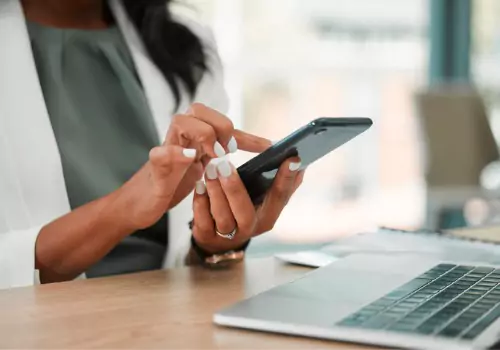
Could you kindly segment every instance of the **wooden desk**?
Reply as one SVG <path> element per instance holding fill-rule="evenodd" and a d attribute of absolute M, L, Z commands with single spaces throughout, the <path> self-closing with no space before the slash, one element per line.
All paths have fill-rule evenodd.
<path fill-rule="evenodd" d="M 347 345 L 308 339 L 223 328 L 212 324 L 212 316 L 215 311 L 241 299 L 303 275 L 308 269 L 284 266 L 272 259 L 249 260 L 233 270 L 213 271 L 202 268 L 185 268 L 176 270 L 152 272 L 109 278 L 89 280 L 0 291 L 0 348 L 20 349 L 51 348 L 67 349 L 71 348 L 86 349 L 94 348 L 107 349 L 125 348 L 158 349 L 250 349 L 264 348 L 268 349 L 289 348 L 301 349 L 340 348 L 345 349 Z"/>

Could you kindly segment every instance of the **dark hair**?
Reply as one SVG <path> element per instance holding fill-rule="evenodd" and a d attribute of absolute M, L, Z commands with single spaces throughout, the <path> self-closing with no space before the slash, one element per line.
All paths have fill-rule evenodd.
<path fill-rule="evenodd" d="M 150 56 L 162 73 L 172 89 L 176 102 L 176 110 L 181 102 L 181 90 L 186 89 L 190 97 L 194 97 L 199 82 L 202 76 L 208 70 L 206 57 L 201 39 L 186 26 L 173 20 L 169 7 L 172 0 L 122 0 L 126 11 L 141 37 Z"/>

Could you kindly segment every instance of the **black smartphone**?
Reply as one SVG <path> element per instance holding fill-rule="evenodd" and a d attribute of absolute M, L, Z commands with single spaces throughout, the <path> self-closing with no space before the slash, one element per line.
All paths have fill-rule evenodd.
<path fill-rule="evenodd" d="M 261 204 L 267 192 L 270 188 L 281 164 L 290 157 L 300 157 L 301 161 L 301 168 L 305 168 L 320 158 L 324 156 L 370 128 L 373 123 L 371 119 L 367 118 L 319 118 L 309 123 L 277 143 L 264 152 L 260 154 L 238 168 L 238 172 L 254 204 L 257 205 Z"/>

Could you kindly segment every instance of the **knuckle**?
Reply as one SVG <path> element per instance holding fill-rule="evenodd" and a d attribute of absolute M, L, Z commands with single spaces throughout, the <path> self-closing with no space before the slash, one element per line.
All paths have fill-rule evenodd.
<path fill-rule="evenodd" d="M 211 244 L 213 239 L 210 234 L 208 230 L 203 229 L 198 223 L 195 227 L 196 227 L 196 234 L 194 234 L 196 242 L 201 245 L 207 246 Z"/>
<path fill-rule="evenodd" d="M 184 116 L 180 115 L 181 114 L 177 114 L 173 116 L 171 122 L 171 127 L 178 127 L 180 123 L 182 123 Z"/>
<path fill-rule="evenodd" d="M 197 102 L 196 102 L 191 105 L 191 110 L 193 114 L 203 113 L 206 109 L 207 108 L 204 104 Z"/>
<path fill-rule="evenodd" d="M 174 165 L 178 160 L 178 157 L 177 157 L 174 149 L 170 148 L 167 151 L 164 162 L 165 162 L 165 166 L 169 166 L 170 167 Z"/>
<path fill-rule="evenodd" d="M 248 232 L 252 231 L 255 224 L 255 213 L 251 213 L 249 214 L 244 216 L 240 219 L 239 226 L 240 229 Z"/>
<path fill-rule="evenodd" d="M 202 127 L 201 127 L 199 139 L 199 142 L 204 143 L 208 142 L 213 143 L 214 143 L 216 139 L 217 139 L 216 134 L 214 129 L 207 125 Z"/>
<path fill-rule="evenodd" d="M 163 147 L 158 147 L 154 149 L 150 152 L 150 160 L 153 165 L 154 166 L 163 170 L 161 171 L 167 171 L 171 170 L 173 165 L 175 161 L 175 152 L 173 148 L 169 147 L 161 146 Z"/>
<path fill-rule="evenodd" d="M 275 222 L 266 222 L 261 226 L 261 230 L 264 232 L 268 232 L 273 230 L 275 226 Z"/>
<path fill-rule="evenodd" d="M 229 218 L 224 218 L 222 219 L 217 221 L 217 226 L 218 230 L 223 232 L 224 233 L 229 232 L 233 230 L 235 226 L 234 220 L 233 220 Z"/>
<path fill-rule="evenodd" d="M 287 201 L 290 196 L 290 187 L 283 184 L 281 184 L 276 186 L 274 194 L 275 198 L 281 201 Z"/>
<path fill-rule="evenodd" d="M 224 116 L 221 119 L 220 123 L 220 127 L 224 133 L 232 133 L 234 130 L 234 125 L 233 123 L 228 117 Z"/>
<path fill-rule="evenodd" d="M 200 221 L 195 221 L 195 227 L 197 230 L 199 234 L 201 240 L 205 239 L 205 241 L 199 242 L 202 243 L 207 243 L 206 239 L 210 239 L 210 235 L 213 231 L 213 225 L 203 220 L 198 220 Z"/>
<path fill-rule="evenodd" d="M 230 176 L 231 177 L 228 177 L 226 182 L 224 185 L 224 190 L 225 194 L 229 197 L 233 197 L 240 196 L 243 192 L 244 191 L 238 184 L 235 180 L 235 179 Z"/>

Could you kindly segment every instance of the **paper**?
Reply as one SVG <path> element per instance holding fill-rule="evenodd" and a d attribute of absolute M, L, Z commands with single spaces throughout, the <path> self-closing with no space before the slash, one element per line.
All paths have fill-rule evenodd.
<path fill-rule="evenodd" d="M 454 236 L 469 239 L 495 243 L 500 244 L 500 226 L 490 226 L 488 227 L 476 227 L 461 229 L 448 230 L 445 232 Z"/>
<path fill-rule="evenodd" d="M 405 233 L 381 231 L 379 232 L 359 235 L 340 240 L 333 244 L 321 250 L 337 257 L 342 257 L 347 255 L 356 253 L 395 254 L 408 253 L 413 254 L 428 255 L 441 260 L 472 262 L 481 262 L 491 264 L 500 264 L 500 246 L 484 243 L 450 238 L 443 236 L 419 233 Z"/>
<path fill-rule="evenodd" d="M 324 252 L 318 251 L 300 251 L 302 252 L 283 253 L 275 255 L 275 257 L 283 261 L 291 264 L 304 266 L 316 268 L 325 266 L 330 264 L 339 259 L 330 254 Z"/>

